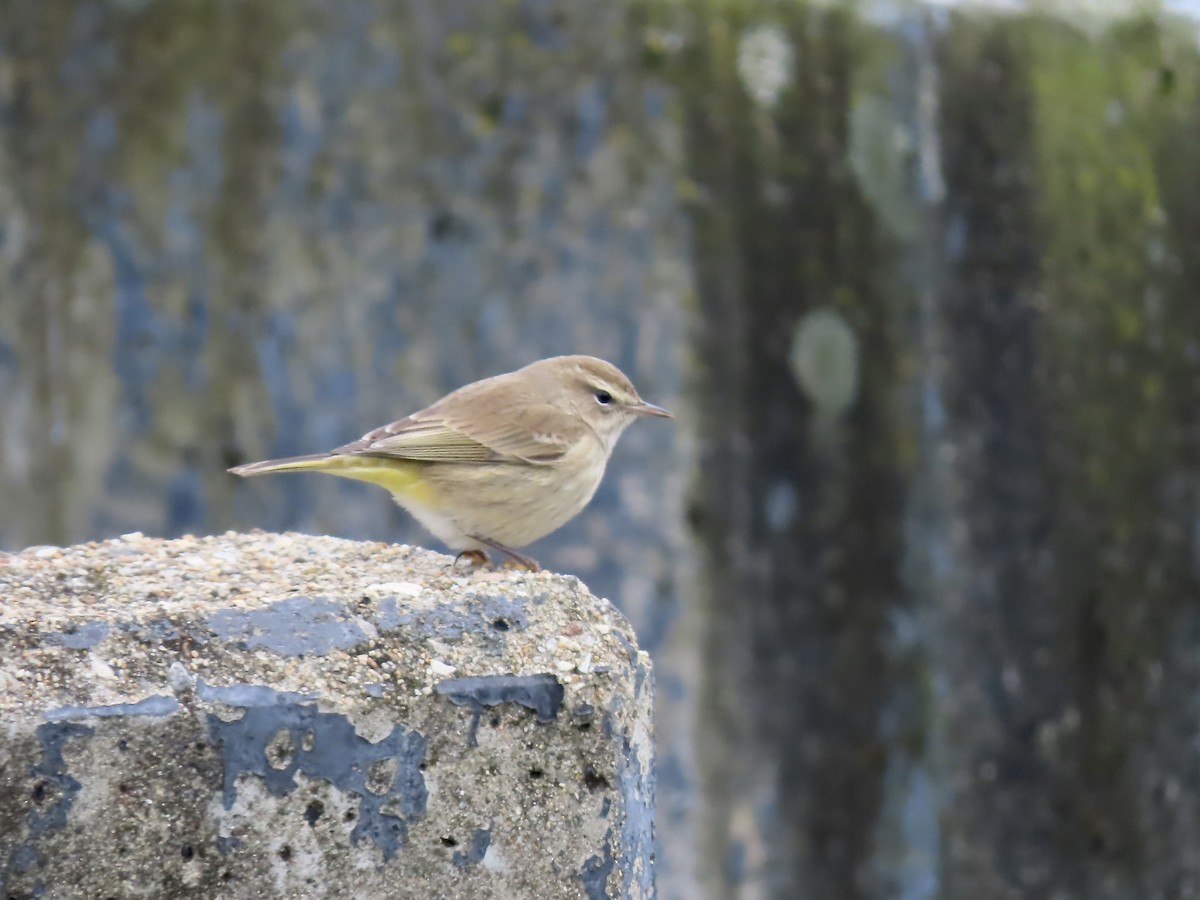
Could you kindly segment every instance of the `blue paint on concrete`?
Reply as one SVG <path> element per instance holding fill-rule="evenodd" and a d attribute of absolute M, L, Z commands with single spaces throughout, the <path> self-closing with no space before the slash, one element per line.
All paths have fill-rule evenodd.
<path fill-rule="evenodd" d="M 525 630 L 528 623 L 525 600 L 520 598 L 513 599 L 499 595 L 469 595 L 468 600 L 471 611 L 477 611 L 490 628 L 500 632 Z M 503 627 L 497 627 L 500 622 L 505 623 Z M 540 598 L 544 603 L 544 598 Z"/>
<path fill-rule="evenodd" d="M 475 747 L 479 720 L 485 708 L 511 702 L 517 703 L 535 712 L 539 722 L 546 724 L 556 719 L 564 696 L 564 687 L 553 674 L 544 673 L 524 676 L 510 675 L 472 676 L 444 680 L 435 685 L 435 692 L 447 697 L 457 705 L 469 707 L 473 714 L 469 735 L 469 745 Z"/>
<path fill-rule="evenodd" d="M 294 692 L 280 691 L 262 685 L 236 684 L 226 686 L 210 685 L 201 679 L 197 679 L 196 694 L 202 700 L 209 702 L 217 702 L 236 707 L 247 708 L 266 707 L 314 701 L 318 695 Z"/>
<path fill-rule="evenodd" d="M 407 839 L 409 819 L 425 814 L 427 793 L 421 768 L 427 743 L 421 734 L 397 724 L 388 736 L 374 744 L 359 735 L 345 715 L 319 712 L 313 704 L 281 703 L 247 708 L 244 717 L 228 723 L 212 713 L 207 718 L 212 738 L 219 746 L 224 765 L 223 803 L 227 810 L 235 803 L 237 779 L 246 773 L 260 777 L 273 795 L 282 797 L 297 788 L 296 774 L 327 780 L 336 788 L 359 797 L 359 810 L 351 839 L 354 844 L 368 838 L 381 848 L 385 860 L 390 860 Z M 395 761 L 395 775 L 387 790 L 380 793 L 368 789 L 366 782 L 371 764 L 381 761 Z M 285 760 L 269 760 L 268 749 L 284 731 L 291 751 Z"/>
<path fill-rule="evenodd" d="M 654 774 L 651 766 L 643 773 L 637 746 L 630 746 L 629 751 L 618 755 L 616 777 L 624 808 L 624 818 L 620 828 L 618 853 L 623 860 L 644 860 L 644 865 L 639 867 L 629 865 L 624 867 L 624 896 L 653 896 L 655 882 L 654 787 Z"/>
<path fill-rule="evenodd" d="M 580 871 L 580 878 L 583 884 L 587 900 L 611 900 L 607 887 L 607 882 L 614 865 L 614 859 L 612 853 L 612 834 L 611 829 L 606 834 L 604 840 L 604 851 L 602 855 L 593 855 L 586 860 Z"/>
<path fill-rule="evenodd" d="M 640 694 L 646 684 L 647 680 L 650 677 L 648 667 L 635 654 L 636 665 L 634 691 L 635 695 Z"/>
<path fill-rule="evenodd" d="M 30 839 L 35 842 L 48 832 L 63 828 L 66 824 L 68 814 L 82 785 L 68 773 L 64 755 L 65 745 L 70 739 L 89 736 L 95 731 L 90 727 L 73 723 L 48 723 L 37 727 L 37 737 L 42 749 L 42 760 L 31 768 L 30 774 L 35 780 L 35 796 L 40 784 L 43 794 L 47 784 L 56 787 L 57 797 L 47 809 L 37 808 L 31 810 L 27 819 Z"/>
<path fill-rule="evenodd" d="M 32 844 L 19 844 L 13 851 L 9 859 L 9 869 L 22 875 L 31 871 L 38 865 L 38 852 Z"/>
<path fill-rule="evenodd" d="M 404 630 L 422 636 L 454 641 L 461 639 L 464 630 L 463 613 L 449 604 L 440 604 L 428 609 L 413 610 L 402 607 L 395 597 L 387 597 L 380 601 L 373 621 L 381 631 Z"/>
<path fill-rule="evenodd" d="M 633 666 L 637 666 L 637 676 L 639 680 L 634 686 L 635 695 L 642 690 L 642 684 L 641 680 L 644 676 L 644 668 L 637 658 L 637 647 L 635 647 L 633 642 L 619 631 L 612 631 L 613 637 L 617 637 L 617 642 L 625 650 L 625 654 L 629 659 L 629 665 Z"/>
<path fill-rule="evenodd" d="M 73 723 L 48 723 L 38 727 L 36 734 L 42 749 L 40 762 L 29 769 L 32 784 L 29 789 L 33 804 L 26 818 L 27 833 L 26 840 L 7 846 L 7 857 L 0 866 L 0 890 L 6 891 L 9 873 L 26 874 L 37 868 L 41 861 L 37 844 L 41 838 L 66 826 L 68 815 L 82 786 L 68 771 L 63 750 L 68 740 L 93 734 L 93 728 Z M 32 896 L 39 897 L 45 894 L 45 885 L 39 879 L 33 887 Z"/>
<path fill-rule="evenodd" d="M 68 706 L 47 710 L 43 715 L 50 722 L 92 717 L 109 717 L 142 716 L 160 717 L 172 714 L 181 707 L 174 697 L 167 695 L 153 695 L 137 702 L 90 706 Z"/>
<path fill-rule="evenodd" d="M 655 836 L 654 832 L 655 776 L 653 766 L 642 766 L 639 756 L 639 748 L 653 752 L 652 748 L 641 748 L 632 742 L 629 730 L 626 726 L 621 735 L 626 752 L 618 754 L 615 773 L 616 785 L 622 799 L 623 815 L 618 836 L 619 844 L 616 851 L 619 858 L 627 860 L 641 859 L 646 862 L 642 867 L 624 866 L 623 896 L 653 896 L 655 883 Z M 636 661 L 635 682 L 635 698 L 653 690 L 653 674 L 640 656 L 634 654 L 631 658 Z M 605 725 L 609 730 L 613 728 L 613 718 L 607 715 Z"/>
<path fill-rule="evenodd" d="M 402 630 L 420 636 L 452 641 L 460 640 L 464 633 L 471 632 L 485 636 L 485 651 L 490 655 L 500 654 L 504 651 L 505 636 L 508 632 L 524 630 L 528 624 L 527 602 L 525 598 L 512 598 L 493 594 L 485 595 L 471 594 L 461 601 L 437 604 L 431 607 L 416 609 L 409 608 L 394 597 L 387 597 L 381 600 L 373 616 L 373 623 L 382 631 Z"/>
<path fill-rule="evenodd" d="M 109 625 L 102 621 L 90 621 L 74 627 L 71 631 L 50 633 L 45 637 L 49 642 L 63 645 L 71 649 L 84 650 L 89 649 L 100 643 L 109 633 Z"/>
<path fill-rule="evenodd" d="M 452 861 L 455 866 L 461 868 L 471 864 L 477 864 L 483 859 L 490 844 L 490 830 L 480 828 L 475 831 L 469 848 L 465 851 L 455 851 L 452 857 Z"/>
<path fill-rule="evenodd" d="M 264 608 L 251 610 L 224 609 L 214 612 L 207 620 L 207 627 L 222 640 L 240 642 L 247 649 L 265 648 L 284 656 L 324 655 L 335 649 L 347 649 L 367 640 L 367 636 L 351 611 L 345 605 L 326 598 L 302 596 L 294 596 L 276 602 Z"/>

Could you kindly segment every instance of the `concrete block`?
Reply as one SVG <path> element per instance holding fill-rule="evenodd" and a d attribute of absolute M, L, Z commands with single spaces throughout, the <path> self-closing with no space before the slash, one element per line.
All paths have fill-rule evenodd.
<path fill-rule="evenodd" d="M 647 898 L 654 896 L 651 669 L 622 616 L 572 577 L 543 573 L 453 571 L 447 556 L 405 547 L 296 535 L 256 534 L 166 541 L 131 535 L 107 542 L 0 555 L 0 897 Z"/>

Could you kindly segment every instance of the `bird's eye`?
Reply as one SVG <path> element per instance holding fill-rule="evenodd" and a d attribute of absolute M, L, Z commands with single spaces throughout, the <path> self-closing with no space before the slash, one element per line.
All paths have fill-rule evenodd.
<path fill-rule="evenodd" d="M 595 398 L 598 403 L 602 405 L 610 405 L 613 401 L 613 396 L 606 390 L 600 389 L 595 392 Z"/>

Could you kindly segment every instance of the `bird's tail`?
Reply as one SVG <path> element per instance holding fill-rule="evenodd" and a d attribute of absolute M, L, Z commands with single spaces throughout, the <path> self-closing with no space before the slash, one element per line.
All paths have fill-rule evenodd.
<path fill-rule="evenodd" d="M 389 490 L 401 504 L 418 503 L 428 505 L 436 502 L 436 495 L 422 473 L 429 463 L 384 457 L 376 457 L 346 453 L 319 453 L 250 463 L 229 469 L 231 473 L 243 476 L 249 476 L 284 471 L 322 471 L 335 476 L 376 484 Z"/>
<path fill-rule="evenodd" d="M 231 473 L 244 477 L 275 472 L 294 470 L 318 470 L 328 468 L 340 457 L 335 455 L 319 453 L 299 456 L 267 460 L 240 465 L 229 469 Z"/>

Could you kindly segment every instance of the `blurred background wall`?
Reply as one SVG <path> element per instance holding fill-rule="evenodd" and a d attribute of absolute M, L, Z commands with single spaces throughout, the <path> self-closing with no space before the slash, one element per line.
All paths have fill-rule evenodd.
<path fill-rule="evenodd" d="M 223 470 L 243 460 L 332 448 L 465 382 L 561 352 L 594 352 L 625 368 L 647 398 L 677 410 L 676 423 L 640 425 L 625 436 L 594 506 L 532 553 L 620 604 L 655 658 L 658 683 L 659 887 L 663 898 L 1200 898 L 1200 60 L 1197 21 L 1154 4 L 995 9 L 878 2 L 449 0 L 221 3 L 156 0 L 0 0 L 0 548 L 83 541 L 132 530 L 164 535 L 262 527 L 434 545 L 378 490 L 312 475 L 239 482 Z"/>

